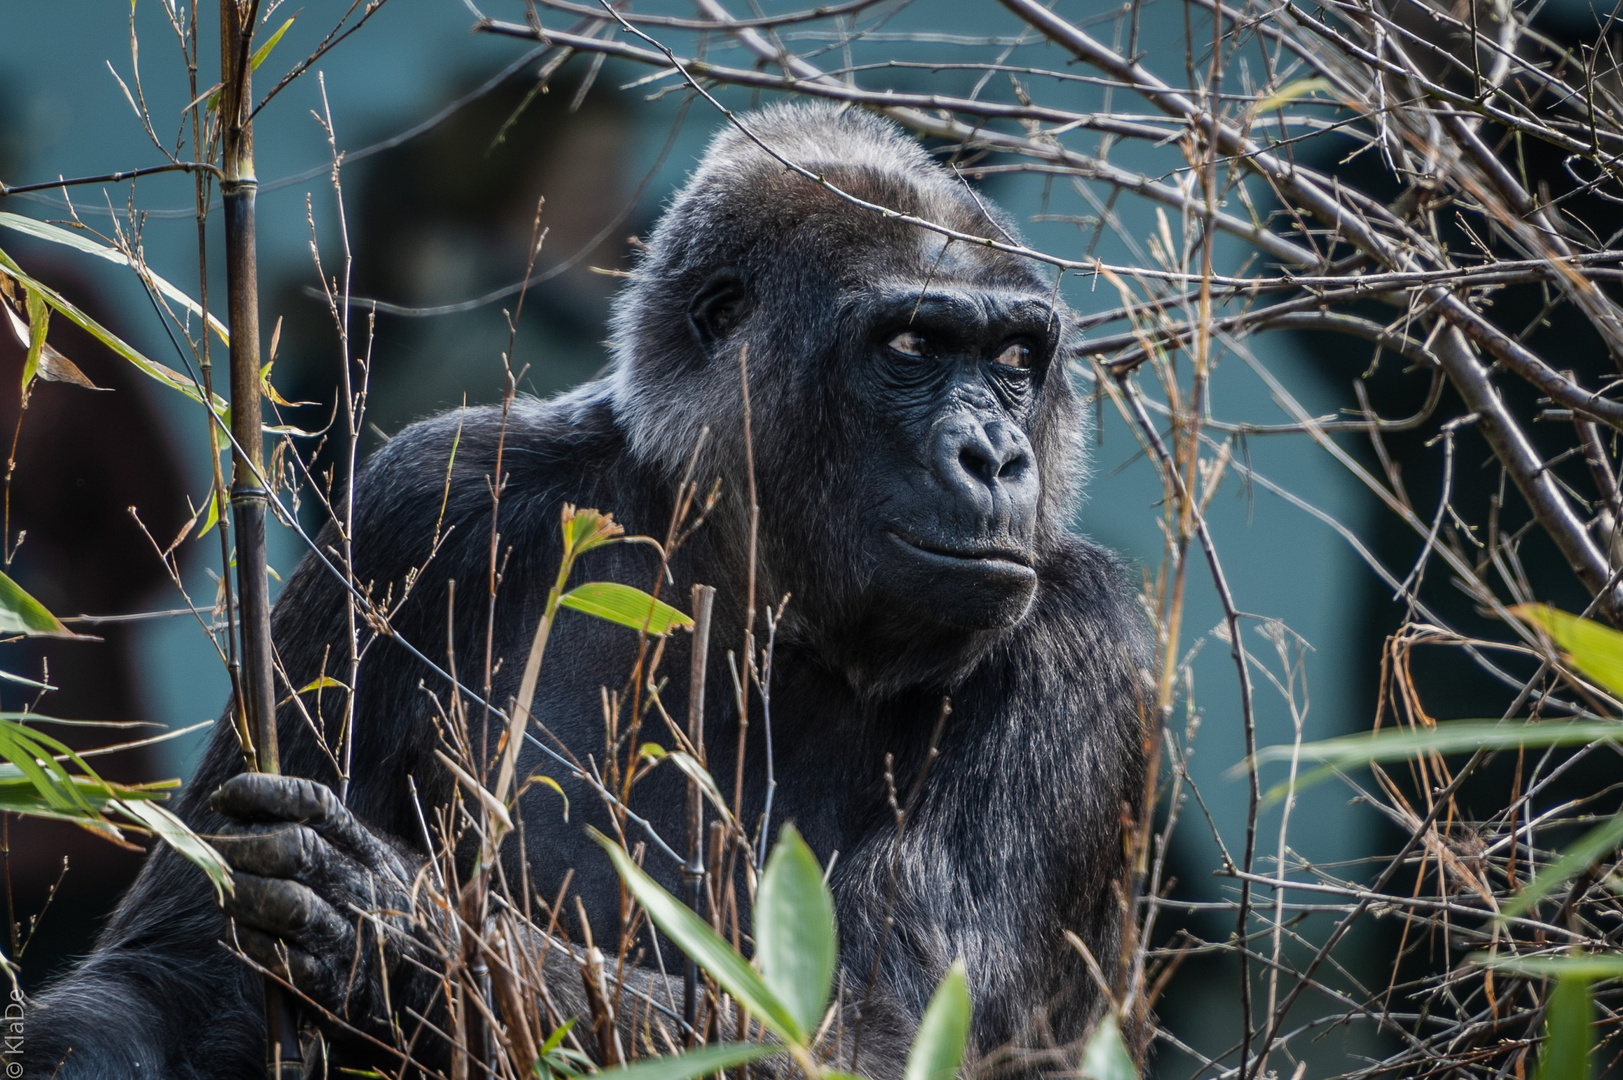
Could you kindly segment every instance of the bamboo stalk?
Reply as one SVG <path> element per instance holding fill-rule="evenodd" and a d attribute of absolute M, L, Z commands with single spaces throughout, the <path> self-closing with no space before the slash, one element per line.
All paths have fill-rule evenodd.
<path fill-rule="evenodd" d="M 713 603 L 716 591 L 713 587 L 695 584 L 692 591 L 693 630 L 688 711 L 688 738 L 700 765 L 705 766 L 704 739 L 704 710 L 709 635 Z M 688 844 L 687 858 L 683 871 L 684 899 L 689 908 L 702 918 L 701 889 L 705 875 L 703 835 L 703 798 L 697 781 L 691 776 L 688 780 L 687 807 Z M 697 965 L 690 955 L 685 963 L 683 1015 L 691 1045 L 697 1043 Z"/>
<path fill-rule="evenodd" d="M 221 0 L 221 184 L 226 250 L 233 450 L 231 506 L 236 542 L 242 666 L 241 680 L 245 727 L 255 735 L 255 764 L 259 772 L 280 772 L 273 680 L 265 530 L 268 495 L 261 482 L 263 463 L 255 207 L 257 184 L 253 160 L 250 51 L 257 1 L 244 8 L 238 0 Z M 272 1080 L 298 1080 L 304 1074 L 296 1011 L 285 990 L 269 976 L 264 983 L 268 1077 Z"/>

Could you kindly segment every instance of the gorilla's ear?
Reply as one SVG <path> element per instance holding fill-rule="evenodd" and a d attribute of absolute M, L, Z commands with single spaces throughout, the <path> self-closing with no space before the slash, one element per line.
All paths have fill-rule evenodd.
<path fill-rule="evenodd" d="M 688 307 L 688 323 L 696 342 L 707 352 L 736 327 L 746 296 L 744 275 L 736 269 L 728 267 L 714 272 L 695 293 Z"/>

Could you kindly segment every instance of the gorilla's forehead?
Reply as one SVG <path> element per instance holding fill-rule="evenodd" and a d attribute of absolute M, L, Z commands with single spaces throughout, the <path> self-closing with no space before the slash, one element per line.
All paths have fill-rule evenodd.
<path fill-rule="evenodd" d="M 925 227 L 914 226 L 913 269 L 922 279 L 953 281 L 1041 291 L 1044 287 L 1034 265 L 1027 260 L 995 249 L 965 241 Z"/>

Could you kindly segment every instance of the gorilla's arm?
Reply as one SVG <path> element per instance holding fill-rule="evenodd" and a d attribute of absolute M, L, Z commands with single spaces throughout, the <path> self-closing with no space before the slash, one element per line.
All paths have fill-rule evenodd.
<path fill-rule="evenodd" d="M 444 955 L 459 947 L 457 922 L 430 898 L 425 859 L 365 828 L 324 785 L 293 777 L 244 773 L 227 782 L 214 796 L 213 805 L 232 820 L 215 844 L 235 869 L 236 889 L 226 908 L 235 919 L 239 944 L 257 963 L 287 979 L 325 1014 L 319 1021 L 328 1034 L 348 1045 L 350 1062 L 370 1058 L 381 1064 L 398 1063 L 399 1055 L 384 1049 L 407 1041 L 416 1062 L 433 1069 L 447 1061 L 449 1049 L 430 1027 L 419 1029 L 414 1017 L 444 1018 L 435 1005 Z M 546 1009 L 559 1018 L 592 1016 L 593 1010 L 583 987 L 584 952 L 515 917 L 502 922 L 518 956 L 542 959 L 541 977 Z M 611 956 L 604 966 L 622 971 L 617 1022 L 621 1046 L 647 1046 L 654 1021 L 677 1043 L 683 1036 L 674 1010 L 683 993 L 681 978 L 648 967 L 615 965 Z M 899 1009 L 849 1001 L 846 1022 L 853 1030 L 861 1005 L 868 1005 L 868 1052 L 863 1055 L 864 1073 L 878 1080 L 900 1077 L 910 1023 Z M 737 1017 L 730 1007 L 721 1019 L 721 1031 L 732 1032 Z M 841 1063 L 850 1066 L 848 1043 Z"/>

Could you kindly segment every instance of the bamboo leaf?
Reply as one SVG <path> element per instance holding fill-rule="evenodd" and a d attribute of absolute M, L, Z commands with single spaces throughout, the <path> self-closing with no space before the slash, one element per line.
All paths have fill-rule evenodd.
<path fill-rule="evenodd" d="M 605 1070 L 596 1075 L 603 1080 L 689 1080 L 736 1067 L 781 1052 L 781 1048 L 770 1044 L 739 1043 L 707 1046 L 676 1055 L 644 1059 L 629 1065 Z"/>
<path fill-rule="evenodd" d="M 230 867 L 219 853 L 189 828 L 176 815 L 160 804 L 152 801 L 119 799 L 114 804 L 119 812 L 151 832 L 173 848 L 176 852 L 201 869 L 214 887 L 218 899 L 233 888 Z"/>
<path fill-rule="evenodd" d="M 1300 760 L 1348 768 L 1380 762 L 1404 761 L 1420 753 L 1458 754 L 1483 749 L 1539 748 L 1568 745 L 1585 745 L 1599 741 L 1623 741 L 1623 723 L 1601 720 L 1545 722 L 1479 720 L 1443 721 L 1433 728 L 1391 728 L 1378 732 L 1351 735 L 1301 744 Z M 1291 760 L 1293 748 L 1289 743 L 1266 747 L 1256 753 L 1257 764 Z M 1243 764 L 1230 770 L 1229 776 L 1244 775 Z"/>
<path fill-rule="evenodd" d="M 319 690 L 335 688 L 345 690 L 349 689 L 346 685 L 332 676 L 322 675 L 300 688 L 299 695 Z"/>
<path fill-rule="evenodd" d="M 614 842 L 594 829 L 589 832 L 608 853 L 622 879 L 656 926 L 661 930 L 772 1032 L 788 1042 L 804 1043 L 807 1033 L 792 1014 L 744 959 L 706 923 L 657 883 Z"/>
<path fill-rule="evenodd" d="M 1470 719 L 1441 722 L 1433 728 L 1393 728 L 1306 743 L 1295 749 L 1291 744 L 1279 744 L 1258 750 L 1254 759 L 1257 765 L 1290 760 L 1296 751 L 1301 761 L 1324 766 L 1297 777 L 1294 787 L 1298 792 L 1340 771 L 1386 762 L 1406 761 L 1423 754 L 1461 754 L 1483 749 L 1492 750 L 1588 745 L 1600 741 L 1623 742 L 1623 723 L 1606 720 L 1542 722 Z M 1281 782 L 1264 795 L 1264 806 L 1275 804 L 1288 793 L 1289 785 Z M 1243 761 L 1228 771 L 1229 778 L 1243 776 L 1247 763 Z"/>
<path fill-rule="evenodd" d="M 526 783 L 539 783 L 553 790 L 563 802 L 563 811 L 562 818 L 567 823 L 569 819 L 570 805 L 568 797 L 561 785 L 552 777 L 540 774 L 534 774 L 527 779 Z"/>
<path fill-rule="evenodd" d="M 1623 695 L 1623 634 L 1592 620 L 1579 617 L 1543 604 L 1526 604 L 1510 608 L 1511 613 L 1524 622 L 1539 626 L 1544 630 L 1578 670 L 1615 695 Z"/>
<path fill-rule="evenodd" d="M 29 289 L 37 290 L 55 312 L 67 318 L 145 374 L 201 403 L 204 399 L 197 386 L 187 377 L 162 364 L 152 361 L 106 329 L 56 292 L 25 273 L 4 251 L 0 249 L 0 268 Z M 216 394 L 212 397 L 212 405 L 218 415 L 228 423 L 227 405 L 223 398 Z"/>
<path fill-rule="evenodd" d="M 961 1064 L 967 1040 L 971 1006 L 962 959 L 953 963 L 939 984 L 925 1011 L 904 1067 L 904 1080 L 954 1080 Z"/>
<path fill-rule="evenodd" d="M 1548 1002 L 1545 1039 L 1534 1080 L 1587 1080 L 1592 1075 L 1591 1062 L 1593 1006 L 1588 979 L 1579 976 L 1570 975 L 1560 978 Z"/>
<path fill-rule="evenodd" d="M 645 628 L 654 635 L 666 635 L 673 629 L 691 627 L 692 620 L 677 609 L 634 587 L 614 582 L 591 582 L 575 587 L 561 598 L 561 605 L 641 632 Z"/>
<path fill-rule="evenodd" d="M 296 16 L 289 18 L 257 49 L 253 52 L 250 62 L 251 70 L 257 70 L 295 20 Z"/>
<path fill-rule="evenodd" d="M 623 527 L 614 521 L 612 515 L 590 508 L 577 508 L 574 504 L 564 503 L 561 512 L 565 561 L 569 560 L 595 548 L 605 545 L 621 538 L 624 533 Z"/>
<path fill-rule="evenodd" d="M 1139 1080 L 1139 1075 L 1121 1033 L 1118 1019 L 1113 1010 L 1104 1014 L 1084 1050 L 1080 1071 L 1082 1080 Z"/>
<path fill-rule="evenodd" d="M 1609 953 L 1552 955 L 1523 957 L 1494 957 L 1478 956 L 1471 958 L 1479 965 L 1498 972 L 1533 978 L 1553 978 L 1578 977 L 1593 981 L 1623 978 L 1623 953 Z"/>
<path fill-rule="evenodd" d="M 73 633 L 39 602 L 19 586 L 8 576 L 0 571 L 0 633 L 33 636 L 81 637 Z"/>
<path fill-rule="evenodd" d="M 28 317 L 27 352 L 20 383 L 25 394 L 37 374 L 41 354 L 44 347 L 49 320 L 49 308 L 42 297 L 36 290 L 26 289 L 26 306 Z"/>
<path fill-rule="evenodd" d="M 1510 917 L 1519 916 L 1560 886 L 1615 850 L 1623 843 L 1623 811 L 1610 819 L 1594 827 L 1563 851 L 1556 861 L 1543 869 L 1502 909 L 1501 916 Z"/>
<path fill-rule="evenodd" d="M 93 240 L 77 232 L 35 219 L 0 211 L 0 226 L 43 240 L 72 248 L 124 266 L 132 266 L 131 260 L 121 251 Z M 183 291 L 149 269 L 140 266 L 140 271 L 159 293 L 186 308 L 193 316 L 202 317 L 202 307 Z M 229 344 L 229 330 L 216 318 L 210 315 L 207 322 L 221 341 Z"/>
<path fill-rule="evenodd" d="M 755 915 L 756 958 L 768 988 L 782 1001 L 804 1031 L 815 1031 L 827 1007 L 837 961 L 836 929 L 833 899 L 815 856 L 792 824 L 784 826 L 768 860 L 758 888 Z"/>
<path fill-rule="evenodd" d="M 1333 88 L 1327 79 L 1320 77 L 1312 77 L 1296 80 L 1286 85 L 1279 90 L 1257 102 L 1255 110 L 1258 114 L 1271 111 L 1300 98 L 1319 91 L 1329 91 Z"/>
<path fill-rule="evenodd" d="M 710 802 L 722 819 L 729 822 L 733 819 L 731 809 L 709 772 L 689 754 L 679 751 L 669 751 L 655 743 L 645 743 L 639 750 L 641 756 L 654 761 L 668 760 L 700 787 L 701 792 Z"/>

